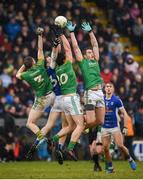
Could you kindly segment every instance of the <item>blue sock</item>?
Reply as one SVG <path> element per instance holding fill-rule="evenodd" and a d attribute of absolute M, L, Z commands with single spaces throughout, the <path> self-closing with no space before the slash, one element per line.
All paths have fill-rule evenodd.
<path fill-rule="evenodd" d="M 108 166 L 108 167 L 112 167 L 112 162 L 107 162 Z"/>

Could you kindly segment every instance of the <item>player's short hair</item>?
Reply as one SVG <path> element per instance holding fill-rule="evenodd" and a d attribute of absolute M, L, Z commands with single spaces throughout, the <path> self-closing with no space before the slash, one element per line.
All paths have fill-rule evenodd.
<path fill-rule="evenodd" d="M 114 89 L 114 84 L 111 82 L 109 82 L 105 84 L 105 88 L 107 85 L 107 84 L 112 85 Z"/>
<path fill-rule="evenodd" d="M 86 55 L 86 51 L 90 49 L 91 51 L 92 49 L 92 47 L 88 46 L 90 47 L 87 47 L 82 50 L 82 54 L 85 55 Z"/>
<path fill-rule="evenodd" d="M 27 69 L 31 68 L 33 64 L 33 58 L 30 56 L 26 57 L 24 59 L 24 64 L 26 68 Z"/>
<path fill-rule="evenodd" d="M 64 62 L 64 61 L 66 57 L 64 52 L 59 52 L 57 57 L 56 62 L 59 66 L 65 63 Z"/>

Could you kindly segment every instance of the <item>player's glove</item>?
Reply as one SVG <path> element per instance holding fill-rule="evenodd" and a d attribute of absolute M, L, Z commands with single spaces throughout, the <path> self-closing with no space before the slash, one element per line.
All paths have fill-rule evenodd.
<path fill-rule="evenodd" d="M 81 25 L 83 30 L 86 32 L 91 32 L 92 30 L 92 29 L 89 23 L 87 22 L 83 22 Z"/>
<path fill-rule="evenodd" d="M 56 48 L 61 42 L 59 38 L 57 37 L 56 37 L 53 43 L 53 47 L 55 47 Z"/>
<path fill-rule="evenodd" d="M 60 37 L 63 33 L 63 28 L 59 27 L 60 26 L 55 25 L 52 29 L 56 37 Z"/>
<path fill-rule="evenodd" d="M 39 26 L 36 30 L 36 34 L 38 35 L 42 35 L 44 31 L 44 29 L 40 27 Z"/>
<path fill-rule="evenodd" d="M 73 24 L 72 21 L 68 21 L 66 26 L 67 28 L 70 32 L 74 32 L 76 25 L 77 24 Z"/>
<path fill-rule="evenodd" d="M 125 127 L 123 127 L 122 134 L 126 136 L 127 136 L 128 132 L 128 129 Z"/>

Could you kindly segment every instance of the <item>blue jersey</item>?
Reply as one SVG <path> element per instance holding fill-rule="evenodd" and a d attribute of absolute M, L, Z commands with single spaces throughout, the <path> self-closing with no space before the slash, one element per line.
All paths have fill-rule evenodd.
<path fill-rule="evenodd" d="M 106 99 L 106 97 L 104 97 L 106 111 L 105 114 L 105 118 L 103 126 L 103 128 L 114 128 L 119 126 L 118 119 L 118 110 L 121 108 L 123 108 L 123 104 L 120 98 L 114 95 L 111 95 L 113 96 L 109 99 Z"/>
<path fill-rule="evenodd" d="M 56 96 L 60 96 L 61 94 L 60 86 L 56 75 L 55 69 L 53 69 L 49 66 L 47 69 L 47 72 L 49 76 L 53 86 L 53 92 L 54 92 Z"/>

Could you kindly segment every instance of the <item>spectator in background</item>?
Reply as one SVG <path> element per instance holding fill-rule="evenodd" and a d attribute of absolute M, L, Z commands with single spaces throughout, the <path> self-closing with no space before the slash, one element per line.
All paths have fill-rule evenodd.
<path fill-rule="evenodd" d="M 130 116 L 128 116 L 127 122 L 127 126 L 128 132 L 126 137 L 125 135 L 125 145 L 129 151 L 130 154 L 134 160 L 136 159 L 133 151 L 133 143 L 132 145 L 133 142 L 134 134 L 133 119 L 133 114 L 130 110 L 130 114 L 129 112 Z"/>
<path fill-rule="evenodd" d="M 18 33 L 20 32 L 21 28 L 20 24 L 17 22 L 15 16 L 11 15 L 10 14 L 11 18 L 10 16 L 10 21 L 6 24 L 5 29 L 5 30 L 8 35 L 8 36 L 11 41 L 14 41 Z"/>
<path fill-rule="evenodd" d="M 125 65 L 125 70 L 127 73 L 131 73 L 130 72 L 134 74 L 136 74 L 137 73 L 139 68 L 139 64 L 135 61 L 133 55 L 129 54 L 128 56 L 127 54 Z"/>
<path fill-rule="evenodd" d="M 127 44 L 124 48 L 124 50 L 122 54 L 122 57 L 124 61 L 125 62 L 127 55 L 131 54 L 130 49 L 130 48 Z"/>
<path fill-rule="evenodd" d="M 112 38 L 112 42 L 109 43 L 109 52 L 113 51 L 112 50 L 112 47 L 116 48 L 115 49 L 115 55 L 121 55 L 123 52 L 123 45 L 119 42 L 119 38 L 120 38 L 119 34 L 113 34 Z"/>
<path fill-rule="evenodd" d="M 130 11 L 131 16 L 134 20 L 135 19 L 139 16 L 140 16 L 140 11 L 139 7 L 137 3 L 134 3 L 131 8 Z"/>
<path fill-rule="evenodd" d="M 122 20 L 121 24 L 122 22 L 121 31 L 125 34 L 130 35 L 131 34 L 131 30 L 134 23 L 134 21 L 132 17 L 130 16 L 129 12 L 125 12 L 126 13 L 122 16 Z"/>
<path fill-rule="evenodd" d="M 5 69 L 4 67 L 3 72 L 0 76 L 0 78 L 2 81 L 3 87 L 6 88 L 12 83 L 12 80 L 10 74 L 9 76 L 6 68 Z"/>
<path fill-rule="evenodd" d="M 139 44 L 140 49 L 141 48 L 141 44 L 142 38 L 141 38 L 143 34 L 143 25 L 142 20 L 139 16 L 135 21 L 135 25 L 133 27 L 133 41 L 138 44 Z"/>
<path fill-rule="evenodd" d="M 139 136 L 143 137 L 143 104 L 139 109 L 137 113 L 135 115 L 135 121 L 136 135 Z"/>
<path fill-rule="evenodd" d="M 10 106 L 6 108 L 6 112 L 3 117 L 4 119 L 4 130 L 6 133 L 11 132 L 14 134 L 15 132 L 16 127 L 15 126 L 15 122 L 14 118 L 15 112 L 16 110 L 14 106 Z"/>
<path fill-rule="evenodd" d="M 111 82 L 112 77 L 112 73 L 109 68 L 104 68 L 102 72 L 101 70 L 101 76 L 103 79 L 105 84 L 106 83 Z"/>

